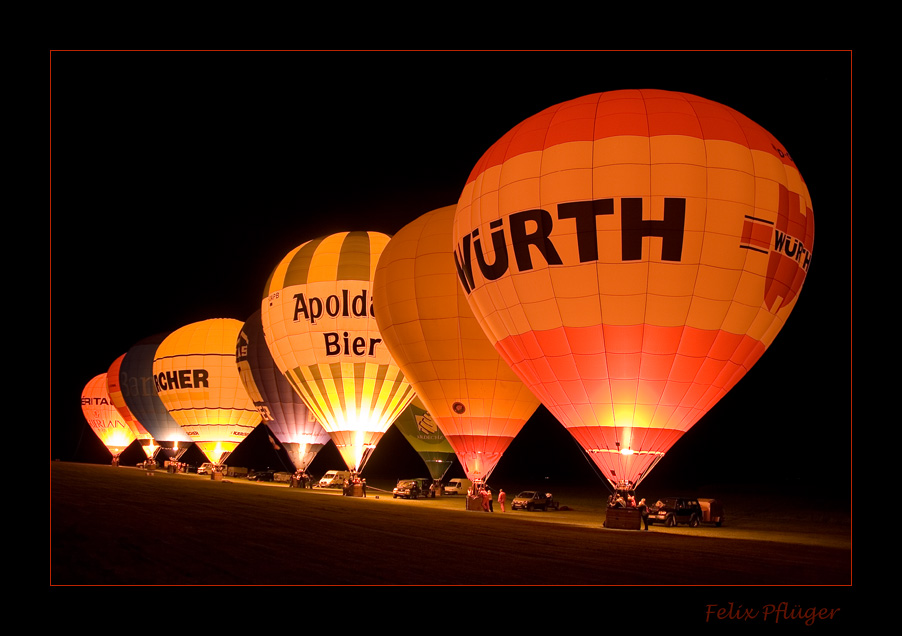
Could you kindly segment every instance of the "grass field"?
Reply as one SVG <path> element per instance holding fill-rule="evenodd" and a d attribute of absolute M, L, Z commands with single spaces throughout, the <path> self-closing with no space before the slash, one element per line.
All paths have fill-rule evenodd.
<path fill-rule="evenodd" d="M 833 510 L 781 510 L 774 502 L 746 497 L 727 501 L 727 525 L 671 528 L 654 527 L 648 532 L 603 529 L 602 496 L 573 490 L 554 493 L 565 509 L 546 512 L 500 512 L 496 503 L 494 515 L 466 510 L 463 498 L 451 497 L 411 501 L 391 498 L 389 484 L 371 483 L 367 498 L 342 497 L 339 492 L 289 488 L 286 484 L 256 483 L 240 479 L 213 480 L 204 476 L 98 465 L 51 462 L 51 585 L 848 585 L 851 580 L 850 518 Z"/>

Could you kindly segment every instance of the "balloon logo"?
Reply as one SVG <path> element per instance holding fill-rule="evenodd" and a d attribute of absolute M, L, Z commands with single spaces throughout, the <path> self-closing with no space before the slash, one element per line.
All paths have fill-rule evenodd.
<path fill-rule="evenodd" d="M 210 319 L 187 325 L 168 335 L 158 347 L 153 363 L 155 387 L 162 402 L 172 416 L 213 464 L 221 464 L 225 455 L 235 449 L 262 419 L 241 382 L 235 359 L 235 345 L 243 322 L 230 319 Z"/>
<path fill-rule="evenodd" d="M 400 432 L 423 461 L 433 480 L 440 482 L 453 464 L 456 452 L 447 440 L 430 413 L 426 411 L 421 400 L 415 398 L 408 407 L 395 421 L 394 425 Z"/>
<path fill-rule="evenodd" d="M 261 323 L 260 311 L 256 311 L 244 324 L 239 335 L 236 351 L 236 359 L 241 380 L 266 425 L 284 446 L 296 469 L 305 470 L 319 451 L 330 439 L 329 435 L 315 419 L 300 397 L 278 369 L 266 344 Z"/>
<path fill-rule="evenodd" d="M 385 341 L 426 407 L 454 449 L 468 477 L 473 480 L 486 480 L 511 442 L 538 407 L 539 401 L 513 372 L 488 340 L 468 305 L 458 280 L 451 248 L 455 207 L 451 206 L 427 213 L 401 229 L 387 246 L 379 262 L 374 283 L 376 318 Z"/>
<path fill-rule="evenodd" d="M 350 470 L 360 471 L 386 430 L 414 397 L 414 392 L 386 347 L 376 322 L 372 302 L 372 279 L 377 262 L 390 237 L 376 232 L 342 232 L 305 243 L 291 251 L 276 267 L 267 284 L 261 307 L 261 317 L 266 342 L 278 367 L 330 435 Z"/>
<path fill-rule="evenodd" d="M 774 340 L 794 306 L 810 264 L 814 231 L 812 204 L 806 186 L 788 153 L 771 134 L 735 110 L 693 95 L 653 90 L 628 90 L 591 95 L 556 105 L 522 122 L 492 146 L 473 169 L 458 202 L 452 237 L 459 279 L 474 314 L 499 352 L 542 402 L 582 445 L 613 485 L 638 484 L 666 451 L 741 379 Z"/>
<path fill-rule="evenodd" d="M 107 372 L 93 377 L 83 389 L 81 397 L 81 405 L 83 413 L 90 427 L 111 453 L 115 459 L 137 438 L 123 416 L 117 410 L 110 397 L 107 382 Z"/>

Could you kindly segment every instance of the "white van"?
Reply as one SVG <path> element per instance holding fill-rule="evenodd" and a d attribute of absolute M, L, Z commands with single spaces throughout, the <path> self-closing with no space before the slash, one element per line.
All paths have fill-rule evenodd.
<path fill-rule="evenodd" d="M 316 487 L 323 488 L 337 488 L 342 486 L 346 479 L 350 479 L 350 471 L 331 470 L 326 472 L 316 485 Z"/>
<path fill-rule="evenodd" d="M 465 495 L 472 486 L 472 481 L 468 479 L 455 478 L 450 480 L 443 488 L 443 495 L 453 495 L 458 494 Z"/>

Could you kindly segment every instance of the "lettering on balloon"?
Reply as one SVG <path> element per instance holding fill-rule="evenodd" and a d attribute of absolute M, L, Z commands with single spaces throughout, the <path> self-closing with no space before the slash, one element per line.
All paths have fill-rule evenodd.
<path fill-rule="evenodd" d="M 325 343 L 324 343 L 326 355 L 331 357 L 340 355 L 349 356 L 360 356 L 375 357 L 375 347 L 382 342 L 382 338 L 377 338 L 369 337 L 368 339 L 361 336 L 351 336 L 347 331 L 340 334 L 337 332 L 327 332 L 323 334 Z"/>
<path fill-rule="evenodd" d="M 115 420 L 104 420 L 98 417 L 99 418 L 93 418 L 88 420 L 89 424 L 93 428 L 97 429 L 116 428 L 127 428 L 125 423 Z"/>
<path fill-rule="evenodd" d="M 490 281 L 499 279 L 513 267 L 520 273 L 534 269 L 533 254 L 537 252 L 549 266 L 565 264 L 551 237 L 555 222 L 574 222 L 576 232 L 579 263 L 599 260 L 597 232 L 597 218 L 615 215 L 615 199 L 608 198 L 594 200 L 563 203 L 557 206 L 557 220 L 545 209 L 525 210 L 508 215 L 506 227 L 503 219 L 497 219 L 489 223 L 491 245 L 494 261 L 489 263 L 482 245 L 483 241 L 478 228 L 463 236 L 454 254 L 457 273 L 468 295 L 476 286 L 473 274 L 473 253 L 483 278 Z M 648 220 L 643 218 L 643 202 L 641 198 L 621 198 L 620 203 L 621 261 L 642 260 L 643 239 L 647 237 L 661 237 L 661 260 L 679 262 L 682 257 L 686 202 L 685 198 L 665 198 L 663 220 Z M 510 251 L 505 233 L 509 233 Z"/>
<path fill-rule="evenodd" d="M 295 303 L 293 317 L 294 322 L 305 321 L 314 326 L 323 318 L 374 319 L 373 299 L 365 287 L 358 292 L 343 288 L 338 293 L 322 297 L 301 292 L 294 295 Z M 327 357 L 347 356 L 360 357 L 376 357 L 376 346 L 382 343 L 382 338 L 356 335 L 347 331 L 329 331 L 322 333 L 322 347 Z"/>
<path fill-rule="evenodd" d="M 158 393 L 169 390 L 197 388 L 209 388 L 209 372 L 204 369 L 181 369 L 174 371 L 160 372 L 154 376 L 154 381 L 156 389 Z"/>
<path fill-rule="evenodd" d="M 270 408 L 266 404 L 258 402 L 254 402 L 255 406 L 261 417 L 265 421 L 275 421 L 275 419 L 271 412 Z"/>
<path fill-rule="evenodd" d="M 773 252 L 794 260 L 803 270 L 808 271 L 811 260 L 811 251 L 807 248 L 802 240 L 776 228 L 774 222 L 746 215 L 744 225 L 742 239 L 740 247 L 765 254 Z"/>
<path fill-rule="evenodd" d="M 802 241 L 779 230 L 775 230 L 774 237 L 774 250 L 782 253 L 786 256 L 796 261 L 803 269 L 807 271 L 809 267 L 811 259 L 811 253 L 805 246 Z"/>
<path fill-rule="evenodd" d="M 340 295 L 336 294 L 329 295 L 324 299 L 317 296 L 307 296 L 302 292 L 295 295 L 294 321 L 306 320 L 312 325 L 325 315 L 331 318 L 343 317 L 348 318 L 366 318 L 374 316 L 372 300 L 365 288 L 352 297 L 349 289 L 342 289 Z"/>

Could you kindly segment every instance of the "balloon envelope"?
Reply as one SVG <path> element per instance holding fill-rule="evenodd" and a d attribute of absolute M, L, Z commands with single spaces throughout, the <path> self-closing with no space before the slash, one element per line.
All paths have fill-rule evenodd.
<path fill-rule="evenodd" d="M 185 429 L 182 429 L 166 408 L 157 393 L 154 384 L 153 363 L 155 352 L 168 334 L 159 334 L 143 339 L 130 347 L 120 365 L 118 374 L 120 390 L 129 410 L 150 434 L 157 443 L 166 448 L 176 447 L 180 444 L 187 445 L 192 442 Z"/>
<path fill-rule="evenodd" d="M 120 374 L 121 366 L 126 354 L 122 354 L 113 363 L 107 371 L 107 381 L 110 397 L 117 410 L 132 430 L 148 457 L 152 457 L 155 449 L 154 440 L 150 434 L 131 412 L 124 397 L 120 381 Z"/>
<path fill-rule="evenodd" d="M 375 278 L 374 298 L 377 321 L 386 343 L 427 409 L 450 442 L 470 479 L 486 480 L 503 453 L 540 403 L 498 353 L 484 333 L 469 306 L 458 280 L 451 247 L 455 205 L 428 212 L 401 229 L 391 240 L 380 259 Z"/>
<path fill-rule="evenodd" d="M 395 421 L 394 425 L 401 433 L 424 462 L 433 480 L 441 481 L 444 476 L 454 463 L 455 451 L 447 440 L 435 421 L 419 399 L 415 398 L 405 410 Z"/>
<path fill-rule="evenodd" d="M 81 397 L 81 405 L 83 413 L 90 427 L 115 458 L 137 438 L 123 416 L 117 410 L 110 397 L 107 384 L 107 373 L 102 373 L 91 379 L 83 389 Z"/>
<path fill-rule="evenodd" d="M 383 434 L 414 397 L 413 391 L 385 346 L 373 315 L 371 291 L 373 272 L 389 237 L 378 232 L 342 232 L 305 243 L 291 251 L 276 267 L 267 284 L 261 306 L 261 316 L 266 342 L 277 365 L 331 437 L 350 470 L 361 470 Z"/>
<path fill-rule="evenodd" d="M 638 483 L 672 445 L 743 377 L 771 343 L 795 305 L 810 263 L 814 229 L 811 198 L 796 166 L 782 145 L 764 129 L 733 109 L 693 95 L 653 90 L 629 90 L 591 95 L 556 105 L 522 122 L 491 147 L 474 167 L 459 199 L 453 231 L 460 281 L 485 332 L 521 378 L 584 447 L 613 484 Z"/>
<path fill-rule="evenodd" d="M 156 351 L 153 368 L 156 390 L 165 407 L 212 463 L 220 465 L 223 455 L 232 451 L 261 421 L 261 417 L 242 384 L 235 361 L 235 344 L 243 322 L 231 319 L 209 319 L 184 326 L 166 337 Z"/>
<path fill-rule="evenodd" d="M 260 311 L 256 311 L 243 325 L 237 343 L 236 360 L 241 380 L 264 422 L 285 448 L 297 469 L 305 470 L 313 460 L 317 452 L 329 441 L 330 436 L 316 420 L 299 395 L 278 369 L 266 344 L 263 332 Z"/>

